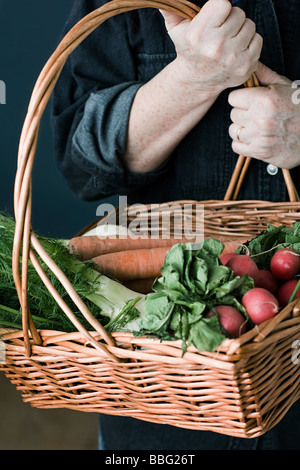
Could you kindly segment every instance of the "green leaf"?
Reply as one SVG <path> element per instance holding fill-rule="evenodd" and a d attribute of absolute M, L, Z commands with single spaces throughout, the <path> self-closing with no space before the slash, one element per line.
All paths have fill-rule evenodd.
<path fill-rule="evenodd" d="M 164 274 L 164 270 L 165 266 L 172 266 L 172 269 L 177 272 L 180 276 L 180 280 L 184 279 L 183 278 L 185 265 L 184 253 L 185 245 L 183 244 L 176 244 L 167 252 L 162 270 L 163 276 Z"/>
<path fill-rule="evenodd" d="M 298 237 L 299 240 L 300 236 L 300 222 L 295 222 L 293 225 L 292 232 L 294 235 L 294 236 Z"/>
<path fill-rule="evenodd" d="M 164 328 L 166 328 L 169 321 L 175 304 L 171 302 L 166 294 L 162 293 L 151 293 L 146 297 L 145 302 L 145 315 L 141 317 L 140 327 L 142 330 L 146 330 L 153 333 Z"/>
<path fill-rule="evenodd" d="M 184 282 L 187 288 L 191 291 L 195 291 L 195 287 L 193 271 L 194 251 L 188 246 L 186 245 L 184 252 L 185 261 Z"/>
<path fill-rule="evenodd" d="M 250 289 L 254 288 L 254 282 L 251 277 L 247 275 L 237 276 L 228 281 L 214 289 L 213 294 L 218 300 L 227 295 L 231 293 L 235 293 L 241 299 L 245 293 Z"/>
<path fill-rule="evenodd" d="M 178 333 L 176 333 L 180 330 L 181 320 L 181 309 L 177 307 L 179 306 L 174 305 L 174 307 L 170 321 L 170 330 L 174 332 L 175 336 L 177 336 Z"/>
<path fill-rule="evenodd" d="M 181 306 L 183 311 L 188 313 L 188 320 L 189 324 L 197 321 L 202 318 L 203 315 L 202 315 L 206 307 L 206 304 L 197 299 L 195 301 L 188 297 L 185 299 L 179 299 L 175 302 L 177 306 Z"/>
<path fill-rule="evenodd" d="M 202 259 L 201 258 L 197 258 L 195 259 L 194 259 L 191 265 L 191 273 L 193 281 L 195 288 L 195 290 L 200 290 L 201 292 L 205 292 L 206 290 L 206 286 L 208 278 L 208 266 L 206 262 Z"/>
<path fill-rule="evenodd" d="M 180 275 L 178 271 L 174 270 L 172 266 L 166 265 L 162 270 L 162 275 L 160 278 L 156 278 L 152 286 L 153 291 L 157 292 L 168 291 L 173 291 L 180 295 L 186 295 L 187 291 L 186 287 L 181 283 L 180 279 Z"/>
<path fill-rule="evenodd" d="M 293 249 L 298 253 L 300 253 L 300 222 L 293 224 L 292 228 L 283 225 L 281 226 L 275 227 L 268 223 L 267 229 L 257 236 L 248 242 L 248 248 L 251 256 L 260 269 L 269 269 L 271 259 L 276 251 L 284 247 L 288 247 Z"/>
<path fill-rule="evenodd" d="M 209 238 L 204 240 L 203 241 L 203 242 L 194 245 L 194 249 L 196 246 L 198 249 L 194 251 L 196 251 L 198 256 L 201 256 L 202 259 L 205 260 L 208 265 L 214 264 L 218 264 L 218 259 L 222 253 L 224 249 L 224 244 L 218 240 L 217 240 L 213 238 Z"/>
<path fill-rule="evenodd" d="M 206 304 L 200 301 L 196 301 L 190 304 L 190 310 L 188 313 L 188 318 L 189 324 L 191 324 L 201 320 L 202 317 L 206 307 Z"/>
<path fill-rule="evenodd" d="M 209 271 L 208 279 L 207 288 L 209 291 L 216 289 L 217 289 L 230 279 L 232 276 L 232 270 L 228 267 L 222 265 L 218 265 L 210 268 Z"/>
<path fill-rule="evenodd" d="M 227 337 L 222 333 L 217 316 L 213 316 L 209 318 L 202 318 L 199 322 L 194 324 L 191 326 L 188 340 L 188 344 L 192 344 L 199 350 L 213 352 L 223 341 Z"/>

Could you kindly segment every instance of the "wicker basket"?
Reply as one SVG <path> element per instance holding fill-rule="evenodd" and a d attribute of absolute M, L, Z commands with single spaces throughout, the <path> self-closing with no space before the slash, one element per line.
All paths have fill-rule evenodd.
<path fill-rule="evenodd" d="M 14 195 L 16 228 L 13 255 L 13 272 L 22 310 L 23 330 L 1 331 L 5 352 L 5 360 L 0 367 L 21 392 L 24 401 L 37 408 L 68 408 L 82 411 L 134 417 L 142 420 L 198 430 L 208 430 L 239 437 L 251 438 L 261 435 L 277 424 L 300 395 L 300 367 L 293 363 L 291 345 L 299 336 L 300 321 L 299 304 L 295 301 L 283 310 L 273 319 L 233 340 L 225 340 L 215 353 L 201 352 L 190 346 L 183 358 L 180 341 L 161 341 L 152 338 L 136 337 L 129 333 L 115 333 L 110 335 L 97 323 L 68 280 L 42 248 L 31 226 L 31 176 L 41 117 L 64 64 L 70 53 L 97 27 L 108 18 L 129 10 L 148 7 L 171 10 L 191 20 L 200 9 L 187 2 L 176 0 L 117 0 L 107 4 L 82 19 L 64 38 L 46 64 L 36 83 L 21 135 Z M 300 218 L 298 197 L 288 171 L 283 170 L 291 201 L 284 203 L 268 203 L 260 201 L 237 201 L 236 197 L 250 160 L 240 157 L 224 201 L 210 201 L 192 202 L 193 208 L 202 203 L 205 210 L 205 236 L 237 240 L 254 236 L 266 227 L 267 222 L 289 225 Z M 28 309 L 27 300 L 27 269 L 29 258 L 53 297 L 73 322 L 74 317 L 52 286 L 41 267 L 39 258 L 43 260 L 55 274 L 91 325 L 90 332 L 74 321 L 76 332 L 37 330 Z M 191 211 L 191 225 L 195 220 L 195 212 Z M 254 76 L 248 85 L 256 85 Z"/>

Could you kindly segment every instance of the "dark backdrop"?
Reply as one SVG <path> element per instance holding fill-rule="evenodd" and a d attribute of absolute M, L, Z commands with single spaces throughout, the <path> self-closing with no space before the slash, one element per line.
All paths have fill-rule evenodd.
<path fill-rule="evenodd" d="M 0 211 L 5 210 L 13 214 L 13 189 L 16 166 L 19 139 L 27 108 L 34 85 L 41 70 L 59 42 L 61 33 L 73 0 L 18 0 L 14 1 L 6 0 L 0 0 L 0 79 L 6 83 L 6 104 L 0 104 L 0 156 L 1 160 L 0 173 Z M 56 168 L 54 160 L 51 130 L 49 116 L 50 106 L 48 106 L 42 120 L 33 174 L 33 206 L 32 221 L 34 229 L 38 232 L 54 236 L 67 238 L 96 218 L 96 210 L 99 202 L 84 202 L 77 199 L 69 189 L 66 182 Z M 113 202 L 117 198 L 112 198 L 107 202 Z"/>

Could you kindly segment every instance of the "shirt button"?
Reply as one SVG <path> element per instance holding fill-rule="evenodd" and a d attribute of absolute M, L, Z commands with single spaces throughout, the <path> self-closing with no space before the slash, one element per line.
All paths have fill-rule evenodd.
<path fill-rule="evenodd" d="M 278 172 L 278 167 L 272 164 L 268 164 L 267 167 L 267 172 L 271 175 L 273 176 L 277 174 Z"/>

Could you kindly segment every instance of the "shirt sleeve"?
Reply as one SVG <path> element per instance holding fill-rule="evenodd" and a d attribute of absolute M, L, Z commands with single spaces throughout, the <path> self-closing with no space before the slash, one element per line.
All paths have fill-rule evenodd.
<path fill-rule="evenodd" d="M 126 170 L 121 160 L 126 146 L 129 115 L 133 100 L 138 89 L 144 84 L 137 79 L 136 57 L 130 42 L 128 19 L 127 14 L 121 14 L 106 21 L 85 39 L 71 54 L 64 67 L 54 90 L 52 100 L 52 124 L 54 139 L 55 160 L 73 192 L 80 198 L 86 200 L 95 200 L 115 194 L 128 194 L 139 186 L 153 182 L 165 171 L 165 165 L 150 173 L 133 173 Z M 99 6 L 99 1 L 85 0 L 76 0 L 65 30 L 64 34 L 85 15 Z"/>

